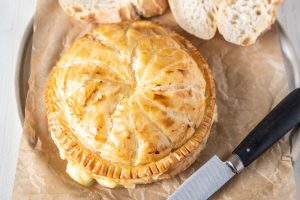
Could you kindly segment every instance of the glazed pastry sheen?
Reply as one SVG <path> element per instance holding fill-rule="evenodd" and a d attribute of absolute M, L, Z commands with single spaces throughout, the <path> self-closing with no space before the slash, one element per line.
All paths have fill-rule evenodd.
<path fill-rule="evenodd" d="M 171 176 L 183 170 L 195 160 L 206 141 L 212 121 L 215 105 L 215 94 L 213 82 L 206 63 L 192 45 L 175 33 L 152 22 L 137 21 L 101 25 L 90 33 L 78 38 L 67 51 L 63 54 L 51 73 L 46 94 L 46 100 L 49 128 L 63 158 L 76 163 L 89 173 L 95 179 L 108 181 L 124 186 L 139 183 L 145 183 Z"/>

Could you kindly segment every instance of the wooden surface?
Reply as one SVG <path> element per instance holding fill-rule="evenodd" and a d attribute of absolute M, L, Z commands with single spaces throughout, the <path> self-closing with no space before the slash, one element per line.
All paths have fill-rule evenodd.
<path fill-rule="evenodd" d="M 18 148 L 22 132 L 20 121 L 18 115 L 15 93 L 15 68 L 19 46 L 22 36 L 26 26 L 34 12 L 34 0 L 14 0 L 4 1 L 4 0 L 0 2 L 0 14 L 1 18 L 0 25 L 0 90 L 1 94 L 0 103 L 0 158 L 1 162 L 0 167 L 0 200 L 10 199 L 11 195 L 18 152 Z M 300 55 L 300 20 L 299 16 L 300 8 L 300 0 L 285 0 L 284 6 L 278 11 L 285 14 L 281 17 L 281 21 L 294 45 L 294 47 L 298 55 Z M 288 20 L 290 16 L 294 16 L 292 20 Z"/>
<path fill-rule="evenodd" d="M 33 14 L 34 10 L 34 0 L 14 0 L 4 1 L 0 1 L 0 14 L 1 18 L 0 23 L 0 45 L 1 43 L 0 51 L 0 90 L 1 94 L 0 101 L 0 158 L 1 162 L 0 167 L 0 200 L 5 200 L 10 199 L 13 183 L 18 152 L 18 148 L 22 131 L 16 104 L 14 80 L 15 76 L 15 69 L 19 44 L 26 26 Z"/>

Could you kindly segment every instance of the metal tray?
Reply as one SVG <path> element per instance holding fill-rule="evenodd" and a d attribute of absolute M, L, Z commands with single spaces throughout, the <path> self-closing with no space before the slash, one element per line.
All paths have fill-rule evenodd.
<path fill-rule="evenodd" d="M 16 69 L 15 85 L 16 93 L 16 97 L 18 105 L 19 117 L 23 124 L 25 113 L 25 108 L 26 100 L 28 89 L 28 82 L 30 73 L 31 63 L 31 55 L 33 32 L 33 17 L 27 26 L 27 27 L 24 33 L 20 47 L 18 57 Z M 300 87 L 300 65 L 298 61 L 294 50 L 292 44 L 288 38 L 284 31 L 278 23 L 280 33 L 280 37 L 281 49 L 286 70 L 287 77 L 290 90 L 292 90 L 297 87 Z M 294 171 L 296 181 L 297 191 L 297 198 L 300 199 L 300 171 L 296 169 L 300 169 L 300 128 L 298 127 L 291 132 L 290 141 L 292 152 Z"/>
<path fill-rule="evenodd" d="M 25 114 L 25 107 L 27 94 L 29 87 L 28 82 L 30 74 L 31 68 L 31 52 L 32 48 L 33 28 L 33 18 L 31 18 L 31 19 L 27 26 L 26 27 L 24 34 L 22 38 L 18 53 L 16 70 L 15 77 L 15 86 L 17 105 L 18 107 L 19 117 L 22 123 L 23 123 Z"/>

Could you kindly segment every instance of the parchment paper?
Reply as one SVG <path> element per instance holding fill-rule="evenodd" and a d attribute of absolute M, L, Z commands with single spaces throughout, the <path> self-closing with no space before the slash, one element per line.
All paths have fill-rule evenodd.
<path fill-rule="evenodd" d="M 160 17 L 152 19 L 172 28 L 191 41 L 206 58 L 213 72 L 217 90 L 218 122 L 213 125 L 212 132 L 206 148 L 201 154 L 198 160 L 187 170 L 174 178 L 146 185 L 138 186 L 134 189 L 126 189 L 122 188 L 110 189 L 95 185 L 91 188 L 85 188 L 72 181 L 64 172 L 66 163 L 59 158 L 57 150 L 52 141 L 47 130 L 47 124 L 45 111 L 44 92 L 48 75 L 62 52 L 69 47 L 76 37 L 90 30 L 92 26 L 75 20 L 65 14 L 61 9 L 56 0 L 38 0 L 36 9 L 33 44 L 31 76 L 29 82 L 30 86 L 26 104 L 26 113 L 24 127 L 24 135 L 21 143 L 14 188 L 13 199 L 62 199 L 66 200 L 73 199 L 115 199 L 122 200 L 129 199 L 144 200 L 153 199 L 157 200 L 166 199 L 181 183 L 214 154 L 224 159 L 228 156 L 234 148 L 257 123 L 268 113 L 273 106 L 287 94 L 287 82 L 279 48 L 278 35 L 276 26 L 262 36 L 255 45 L 248 47 L 240 47 L 228 43 L 219 35 L 209 41 L 200 40 L 188 34 L 178 27 L 170 12 Z M 271 200 L 286 200 L 295 199 L 295 188 L 288 137 L 285 137 L 270 150 L 250 166 L 241 174 L 236 177 L 211 199 L 217 200 Z"/>

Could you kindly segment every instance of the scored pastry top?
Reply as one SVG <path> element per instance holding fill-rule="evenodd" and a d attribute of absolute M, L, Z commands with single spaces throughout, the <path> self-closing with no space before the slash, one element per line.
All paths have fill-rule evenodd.
<path fill-rule="evenodd" d="M 186 143 L 195 133 L 204 117 L 207 104 L 207 94 L 215 96 L 208 91 L 204 75 L 207 65 L 203 59 L 196 58 L 197 54 L 191 52 L 191 50 L 181 37 L 167 29 L 151 22 L 141 21 L 134 22 L 124 22 L 117 24 L 104 24 L 95 29 L 90 33 L 78 38 L 63 54 L 51 72 L 46 97 L 47 111 L 50 131 L 61 141 L 63 150 L 71 154 L 71 148 L 86 152 L 87 157 L 116 165 L 127 166 L 140 166 L 150 164 L 166 157 Z M 72 159 L 76 161 L 76 152 Z M 63 139 L 67 134 L 69 139 Z"/>

